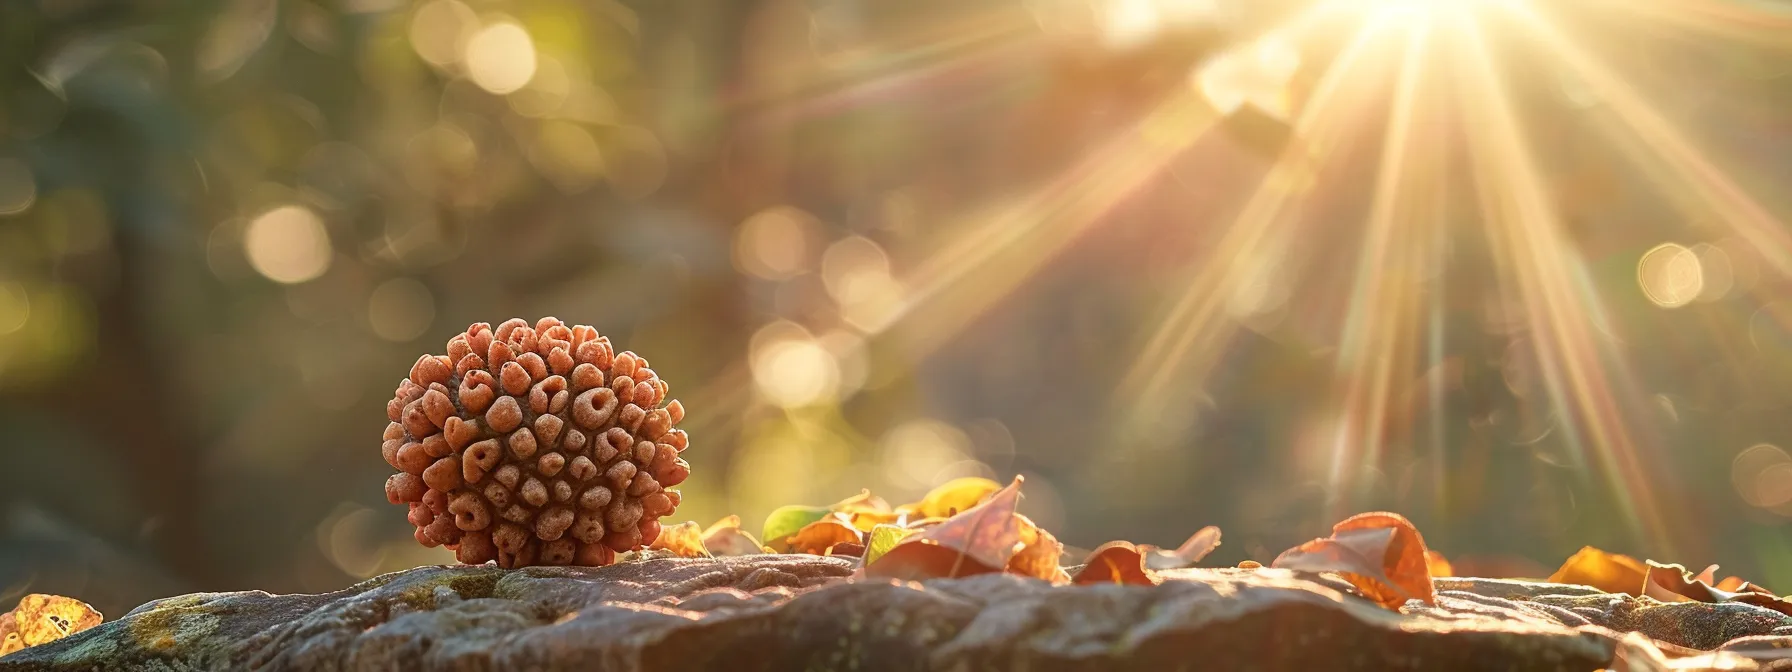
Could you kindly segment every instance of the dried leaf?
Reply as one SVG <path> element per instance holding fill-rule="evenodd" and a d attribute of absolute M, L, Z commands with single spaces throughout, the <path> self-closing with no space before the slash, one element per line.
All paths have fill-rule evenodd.
<path fill-rule="evenodd" d="M 1063 545 L 1048 532 L 1038 527 L 1024 515 L 1014 514 L 1020 525 L 1020 539 L 1023 547 L 1011 557 L 1004 568 L 1007 572 L 1051 581 L 1055 581 L 1061 572 L 1059 564 L 1063 551 Z"/>
<path fill-rule="evenodd" d="M 1610 553 L 1587 545 L 1568 559 L 1546 580 L 1551 583 L 1587 585 L 1609 593 L 1640 596 L 1645 582 L 1646 569 L 1643 563 L 1627 555 Z"/>
<path fill-rule="evenodd" d="M 849 523 L 862 532 L 868 532 L 877 525 L 896 522 L 901 516 L 884 500 L 870 493 L 867 488 L 859 494 L 836 503 L 829 507 L 833 512 L 847 514 Z"/>
<path fill-rule="evenodd" d="M 875 561 L 903 540 L 919 532 L 918 530 L 891 524 L 882 524 L 874 527 L 868 536 L 867 550 L 863 562 L 870 563 Z"/>
<path fill-rule="evenodd" d="M 1153 570 L 1177 569 L 1192 567 L 1220 545 L 1221 533 L 1217 526 L 1207 526 L 1194 533 L 1179 547 L 1173 551 L 1167 551 L 1151 545 L 1139 545 L 1140 549 L 1145 552 L 1146 567 Z"/>
<path fill-rule="evenodd" d="M 983 502 L 905 539 L 883 554 L 876 562 L 865 564 L 866 575 L 904 579 L 956 577 L 1001 571 L 1022 547 L 1021 526 L 1015 511 L 1019 498 L 1022 479 L 1017 476 L 1011 485 L 1000 490 Z"/>
<path fill-rule="evenodd" d="M 1131 543 L 1123 541 L 1114 541 L 1102 545 L 1093 551 L 1082 569 L 1071 577 L 1071 582 L 1077 584 L 1100 584 L 1111 583 L 1135 585 L 1158 585 L 1162 580 L 1146 567 L 1145 555 Z"/>
<path fill-rule="evenodd" d="M 790 538 L 795 536 L 804 527 L 829 515 L 830 509 L 823 507 L 793 505 L 779 508 L 769 514 L 762 528 L 761 538 L 767 546 L 777 552 L 790 552 Z"/>
<path fill-rule="evenodd" d="M 1429 575 L 1435 578 L 1440 577 L 1450 577 L 1455 575 L 1453 566 L 1447 558 L 1441 553 L 1431 550 L 1426 550 L 1425 557 Z"/>
<path fill-rule="evenodd" d="M 852 525 L 844 514 L 833 513 L 805 526 L 789 539 L 790 552 L 817 555 L 826 555 L 829 548 L 842 543 L 862 543 L 861 533 Z"/>
<path fill-rule="evenodd" d="M 910 506 L 919 518 L 947 518 L 969 510 L 1003 488 L 1000 484 L 989 479 L 978 477 L 962 477 L 947 482 L 936 487 L 926 494 L 920 502 Z"/>
<path fill-rule="evenodd" d="M 762 545 L 748 533 L 740 528 L 740 518 L 736 515 L 730 515 L 718 521 L 702 533 L 702 543 L 712 556 L 723 557 L 759 554 L 764 552 Z"/>
<path fill-rule="evenodd" d="M 694 520 L 662 528 L 661 533 L 648 548 L 669 551 L 681 557 L 691 558 L 712 557 L 704 541 L 703 531 Z"/>
<path fill-rule="evenodd" d="M 1727 577 L 1722 583 L 1714 580 L 1717 565 L 1711 565 L 1695 577 L 1680 564 L 1662 564 L 1647 560 L 1643 594 L 1656 599 L 1669 602 L 1694 601 L 1710 603 L 1738 602 L 1770 609 L 1792 616 L 1792 603 L 1781 599 L 1766 589 L 1752 585 L 1736 577 Z M 1732 586 L 1732 590 L 1725 590 L 1713 584 Z"/>
<path fill-rule="evenodd" d="M 1333 537 L 1313 540 L 1285 552 L 1272 563 L 1273 567 L 1310 571 L 1335 572 L 1340 574 L 1368 598 L 1390 609 L 1396 609 L 1411 598 L 1433 604 L 1435 595 L 1427 565 L 1423 539 L 1408 520 L 1396 513 L 1372 512 L 1353 516 L 1333 526 Z"/>
<path fill-rule="evenodd" d="M 29 594 L 24 596 L 13 610 L 0 617 L 0 656 L 14 651 L 50 642 L 98 625 L 103 621 L 102 615 L 88 604 L 68 597 L 43 594 Z"/>
<path fill-rule="evenodd" d="M 0 613 L 0 657 L 25 648 L 18 631 L 12 612 Z"/>
<path fill-rule="evenodd" d="M 849 512 L 861 510 L 879 512 L 893 512 L 892 507 L 882 498 L 872 494 L 868 489 L 861 489 L 861 493 L 842 500 L 828 507 L 831 511 L 842 512 Z"/>

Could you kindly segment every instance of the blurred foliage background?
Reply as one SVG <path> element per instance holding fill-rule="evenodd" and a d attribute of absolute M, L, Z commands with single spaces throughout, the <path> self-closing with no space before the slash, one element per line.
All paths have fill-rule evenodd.
<path fill-rule="evenodd" d="M 1364 414 L 1338 416 L 1330 400 L 1357 324 L 1385 317 L 1352 300 L 1389 104 L 1372 102 L 1325 154 L 1342 158 L 1300 178 L 1302 235 L 1225 302 L 1225 346 L 1205 370 L 1186 373 L 1148 347 L 1154 331 L 1265 178 L 1300 135 L 1290 121 L 1345 39 L 1316 40 L 1227 76 L 1213 59 L 1262 36 L 1301 4 L 1123 0 L 21 0 L 0 4 L 0 592 L 0 603 L 30 590 L 79 596 L 114 616 L 150 598 L 194 590 L 330 591 L 362 577 L 451 557 L 414 544 L 402 511 L 382 501 L 384 402 L 411 362 L 472 322 L 547 315 L 593 326 L 649 359 L 690 411 L 693 471 L 678 518 L 758 520 L 781 503 L 828 503 L 867 488 L 901 502 L 954 475 L 1027 476 L 1025 512 L 1079 548 L 1118 538 L 1171 546 L 1206 523 L 1227 532 L 1216 561 L 1267 560 L 1353 510 L 1400 510 L 1466 572 L 1538 575 L 1585 543 L 1699 567 L 1711 562 L 1783 591 L 1792 590 L 1792 460 L 1775 445 L 1792 446 L 1792 298 L 1767 234 L 1736 236 L 1736 211 L 1685 206 L 1640 141 L 1615 133 L 1597 98 L 1523 38 L 1494 41 L 1547 196 L 1600 320 L 1577 356 L 1604 363 L 1602 418 L 1541 389 L 1558 375 L 1535 341 L 1535 310 L 1510 293 L 1462 158 L 1443 157 L 1422 222 L 1437 253 L 1404 278 L 1427 306 L 1391 356 L 1405 363 Z M 1792 68 L 1784 41 L 1688 27 L 1582 0 L 1551 16 L 1620 72 L 1674 135 L 1723 161 L 1705 167 L 1757 205 L 1754 223 L 1792 214 Z M 1374 424 L 1375 451 L 1342 458 L 1325 435 L 1337 422 Z M 1135 401 L 1126 371 L 1164 367 L 1168 382 Z M 1187 126 L 1173 153 L 1126 144 Z M 1159 102 L 1192 90 L 1203 96 L 1166 117 Z"/>

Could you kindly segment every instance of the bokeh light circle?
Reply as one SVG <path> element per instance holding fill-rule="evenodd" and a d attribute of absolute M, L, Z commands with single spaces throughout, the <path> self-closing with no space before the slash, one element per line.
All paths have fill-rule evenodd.
<path fill-rule="evenodd" d="M 1683 306 L 1698 298 L 1704 286 L 1704 276 L 1699 255 L 1686 247 L 1675 243 L 1663 243 L 1644 253 L 1638 262 L 1637 279 L 1642 292 L 1651 302 L 1663 308 L 1675 308 Z"/>
<path fill-rule="evenodd" d="M 250 222 L 243 241 L 245 252 L 252 267 L 263 276 L 280 283 L 293 284 L 305 282 L 321 276 L 330 267 L 332 250 L 329 238 L 321 219 L 309 209 L 299 205 L 287 205 L 267 211 Z"/>
<path fill-rule="evenodd" d="M 1750 447 L 1740 452 L 1732 461 L 1731 476 L 1732 484 L 1739 496 L 1750 505 L 1758 507 L 1768 507 L 1777 504 L 1766 500 L 1763 495 L 1778 496 L 1778 489 L 1764 493 L 1761 487 L 1761 478 L 1769 469 L 1779 465 L 1792 465 L 1792 457 L 1779 447 L 1770 444 L 1762 443 Z M 1787 494 L 1788 500 L 1792 500 L 1792 494 Z"/>
<path fill-rule="evenodd" d="M 533 41 L 527 31 L 520 25 L 510 22 L 498 22 L 487 26 L 476 33 L 467 41 L 464 58 L 468 74 L 474 83 L 489 92 L 502 95 L 517 91 L 527 84 L 535 74 L 537 62 Z"/>

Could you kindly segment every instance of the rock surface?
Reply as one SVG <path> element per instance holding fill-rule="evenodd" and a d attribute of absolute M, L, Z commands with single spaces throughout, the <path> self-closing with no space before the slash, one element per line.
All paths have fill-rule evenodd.
<path fill-rule="evenodd" d="M 424 567 L 379 577 L 330 594 L 205 593 L 158 600 L 86 632 L 0 658 L 0 670 L 191 669 L 337 670 L 1007 670 L 1157 669 L 1524 670 L 1782 669 L 1792 617 L 1742 604 L 1663 603 L 1572 586 L 1475 579 L 1439 579 L 1436 606 L 1413 602 L 1396 614 L 1352 595 L 1347 585 L 1327 576 L 1274 570 L 1196 569 L 1165 572 L 1163 586 L 1060 586 L 1002 574 L 904 584 L 850 579 L 854 564 L 842 559 L 789 554 L 697 560 L 660 558 L 599 568 Z"/>

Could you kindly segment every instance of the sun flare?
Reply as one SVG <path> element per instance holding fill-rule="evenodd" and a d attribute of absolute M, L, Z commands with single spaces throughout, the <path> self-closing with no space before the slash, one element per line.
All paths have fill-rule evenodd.
<path fill-rule="evenodd" d="M 1539 78 L 1516 76 L 1541 68 L 1580 83 L 1610 133 L 1692 218 L 1716 218 L 1757 249 L 1763 266 L 1783 272 L 1792 267 L 1788 230 L 1630 88 L 1618 68 L 1591 55 L 1603 45 L 1585 27 L 1588 16 L 1670 24 L 1665 18 L 1712 20 L 1679 3 L 1655 1 L 1632 7 L 1587 0 L 1548 5 L 1518 0 L 1286 0 L 1272 22 L 1240 20 L 1255 5 L 1214 0 L 1032 0 L 1028 11 L 1053 39 L 1086 39 L 1093 48 L 1128 51 L 1202 27 L 1240 21 L 1242 37 L 1190 69 L 1184 88 L 1166 94 L 1056 177 L 1033 189 L 966 214 L 958 231 L 892 281 L 905 290 L 899 308 L 870 335 L 929 351 L 1003 301 L 1169 171 L 1226 170 L 1211 163 L 1213 138 L 1242 123 L 1280 123 L 1289 138 L 1270 154 L 1260 183 L 1200 256 L 1190 259 L 1144 332 L 1115 398 L 1120 426 L 1148 428 L 1178 400 L 1201 397 L 1208 379 L 1249 331 L 1276 338 L 1297 320 L 1325 344 L 1336 382 L 1312 416 L 1301 459 L 1320 465 L 1328 500 L 1341 511 L 1372 495 L 1375 471 L 1394 451 L 1442 447 L 1440 406 L 1451 391 L 1436 372 L 1458 370 L 1442 328 L 1442 288 L 1459 247 L 1483 248 L 1491 266 L 1486 278 L 1522 359 L 1536 371 L 1524 394 L 1541 410 L 1513 445 L 1530 445 L 1544 437 L 1567 453 L 1558 460 L 1599 475 L 1616 495 L 1629 531 L 1670 547 L 1682 533 L 1647 494 L 1662 475 L 1643 468 L 1657 449 L 1645 433 L 1630 431 L 1636 409 L 1646 407 L 1610 321 L 1611 290 L 1589 284 L 1590 264 L 1552 191 L 1516 89 Z M 1707 259 L 1726 260 L 1730 250 L 1699 242 L 1677 257 L 1646 260 L 1635 290 L 1663 309 L 1686 304 Z M 1336 218 L 1319 228 L 1310 213 L 1315 203 L 1337 198 L 1330 183 L 1366 160 L 1377 169 L 1360 219 Z M 1732 24 L 1759 28 L 1784 17 L 1723 15 Z M 1304 241 L 1315 236 L 1337 241 L 1321 254 Z M 1474 221 L 1473 228 L 1441 225 L 1444 217 Z M 1721 3 L 1735 13 L 1753 12 L 1738 3 Z M 1379 138 L 1367 151 L 1357 137 Z"/>

